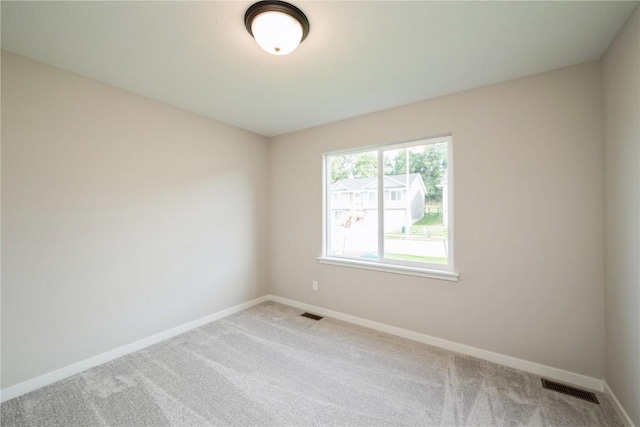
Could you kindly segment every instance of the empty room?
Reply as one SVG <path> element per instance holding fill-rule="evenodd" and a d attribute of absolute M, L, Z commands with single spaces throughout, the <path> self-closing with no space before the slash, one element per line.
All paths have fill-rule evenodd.
<path fill-rule="evenodd" d="M 640 8 L 637 1 L 1 1 L 1 303 L 0 424 L 4 426 L 640 426 Z"/>

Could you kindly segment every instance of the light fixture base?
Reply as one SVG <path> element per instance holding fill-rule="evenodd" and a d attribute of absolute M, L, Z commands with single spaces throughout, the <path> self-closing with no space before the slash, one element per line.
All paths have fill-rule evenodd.
<path fill-rule="evenodd" d="M 272 0 L 265 0 L 254 4 L 246 11 L 244 20 L 247 31 L 253 36 L 252 27 L 253 20 L 259 15 L 265 12 L 279 12 L 287 14 L 299 22 L 302 28 L 302 37 L 300 42 L 304 41 L 308 34 L 310 29 L 310 24 L 305 14 L 298 8 L 284 1 Z"/>

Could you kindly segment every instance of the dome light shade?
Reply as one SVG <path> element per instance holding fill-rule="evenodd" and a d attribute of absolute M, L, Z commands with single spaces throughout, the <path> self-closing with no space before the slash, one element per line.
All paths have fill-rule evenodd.
<path fill-rule="evenodd" d="M 277 55 L 285 55 L 295 50 L 301 41 L 303 32 L 300 23 L 289 15 L 279 12 L 264 12 L 256 17 L 253 21 L 251 28 L 255 39 L 259 46 L 268 52 Z"/>
<path fill-rule="evenodd" d="M 261 48 L 274 55 L 285 55 L 295 50 L 306 37 L 309 31 L 309 23 L 304 13 L 294 6 L 282 1 L 262 1 L 250 6 L 245 15 L 245 26 Z"/>

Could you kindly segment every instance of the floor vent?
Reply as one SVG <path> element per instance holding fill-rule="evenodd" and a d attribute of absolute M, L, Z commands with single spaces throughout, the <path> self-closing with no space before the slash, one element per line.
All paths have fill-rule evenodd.
<path fill-rule="evenodd" d="M 314 320 L 318 321 L 319 320 L 323 319 L 323 317 L 321 316 L 316 315 L 306 312 L 300 315 L 303 317 L 305 317 Z"/>
<path fill-rule="evenodd" d="M 594 403 L 599 404 L 599 402 L 595 394 L 595 393 L 562 384 L 541 378 L 543 388 L 555 391 L 561 393 L 584 400 Z"/>

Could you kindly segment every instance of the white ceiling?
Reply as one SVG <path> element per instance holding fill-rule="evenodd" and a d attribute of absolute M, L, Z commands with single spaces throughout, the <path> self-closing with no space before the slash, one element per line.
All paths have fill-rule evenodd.
<path fill-rule="evenodd" d="M 600 58 L 638 2 L 398 2 L 394 1 L 324 2 L 292 0 L 308 16 L 311 27 L 308 38 L 289 56 L 272 56 L 261 50 L 244 28 L 243 15 L 252 2 L 242 1 L 192 2 L 1 2 L 1 48 L 267 136 L 272 136 L 485 85 Z"/>

